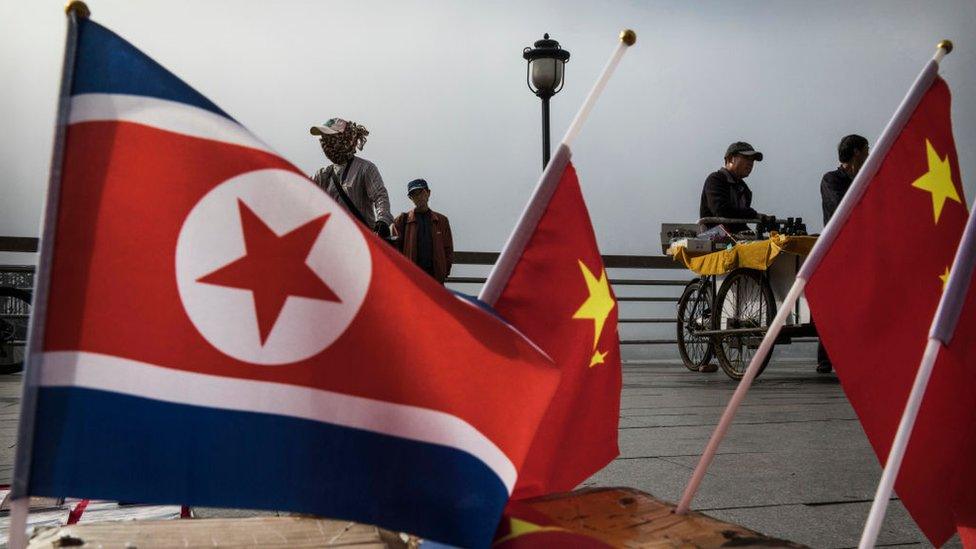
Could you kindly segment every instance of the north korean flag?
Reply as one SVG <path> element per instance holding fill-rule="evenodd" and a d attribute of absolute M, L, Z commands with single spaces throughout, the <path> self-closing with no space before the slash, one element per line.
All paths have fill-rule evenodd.
<path fill-rule="evenodd" d="M 359 225 L 335 202 L 218 107 L 115 34 L 89 20 L 79 21 L 65 147 L 51 191 L 34 334 L 40 352 L 31 357 L 15 490 L 22 494 L 294 511 L 371 523 L 462 546 L 487 546 L 560 377 L 549 358 L 506 323 L 452 295 Z"/>

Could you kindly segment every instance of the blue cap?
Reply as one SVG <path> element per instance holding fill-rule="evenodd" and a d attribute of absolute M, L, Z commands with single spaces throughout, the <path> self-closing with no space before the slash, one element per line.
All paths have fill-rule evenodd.
<path fill-rule="evenodd" d="M 408 196 L 415 190 L 422 189 L 429 190 L 426 180 L 422 179 L 416 179 L 409 182 L 407 186 Z"/>

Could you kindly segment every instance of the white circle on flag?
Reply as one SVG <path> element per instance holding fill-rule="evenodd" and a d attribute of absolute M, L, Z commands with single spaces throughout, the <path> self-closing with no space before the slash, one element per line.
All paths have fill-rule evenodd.
<path fill-rule="evenodd" d="M 183 223 L 177 242 L 175 269 L 180 299 L 193 325 L 208 342 L 224 354 L 244 362 L 266 365 L 288 364 L 309 358 L 324 350 L 343 334 L 360 309 L 369 287 L 372 268 L 369 247 L 357 223 L 343 208 L 303 176 L 279 168 L 248 172 L 224 181 L 209 192 L 195 205 Z M 254 251 L 255 243 L 248 250 L 243 219 L 246 213 L 252 219 L 250 227 L 259 226 L 266 241 L 284 236 L 303 227 L 315 226 L 327 215 L 317 238 L 312 229 L 308 254 L 304 261 L 311 274 L 298 267 L 306 275 L 304 281 L 337 298 L 323 299 L 291 294 L 265 309 L 265 334 L 261 332 L 257 290 L 199 281 L 237 262 Z M 276 276 L 262 277 L 259 272 L 250 278 L 261 287 L 275 289 Z M 268 316 L 267 310 L 278 312 Z"/>

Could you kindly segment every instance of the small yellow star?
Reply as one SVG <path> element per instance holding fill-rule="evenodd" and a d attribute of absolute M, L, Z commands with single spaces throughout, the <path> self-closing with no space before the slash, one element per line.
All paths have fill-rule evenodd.
<path fill-rule="evenodd" d="M 950 269 L 946 266 L 944 274 L 939 276 L 939 277 L 942 281 L 943 287 L 942 286 L 943 291 L 944 291 L 948 281 L 950 273 Z"/>
<path fill-rule="evenodd" d="M 604 363 L 608 352 L 603 352 L 595 351 L 591 359 L 589 366 L 591 368 L 596 365 Z"/>
<path fill-rule="evenodd" d="M 911 186 L 931 193 L 935 222 L 938 223 L 946 199 L 961 203 L 961 200 L 953 183 L 948 154 L 942 159 L 930 142 L 926 139 L 926 146 L 928 166 L 928 172 L 914 181 Z"/>
<path fill-rule="evenodd" d="M 590 271 L 582 261 L 578 260 L 589 295 L 587 299 L 573 315 L 572 319 L 586 319 L 594 321 L 594 329 L 593 348 L 595 353 L 591 359 L 590 367 L 603 362 L 607 353 L 601 353 L 596 350 L 604 326 L 609 315 L 616 305 L 611 293 L 605 270 L 601 272 L 599 279 Z"/>

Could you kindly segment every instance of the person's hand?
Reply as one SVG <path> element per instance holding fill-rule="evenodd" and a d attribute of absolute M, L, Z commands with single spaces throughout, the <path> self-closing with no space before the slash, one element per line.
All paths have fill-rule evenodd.
<path fill-rule="evenodd" d="M 388 239 L 391 233 L 389 224 L 383 221 L 377 221 L 374 226 L 374 230 L 381 238 Z"/>

